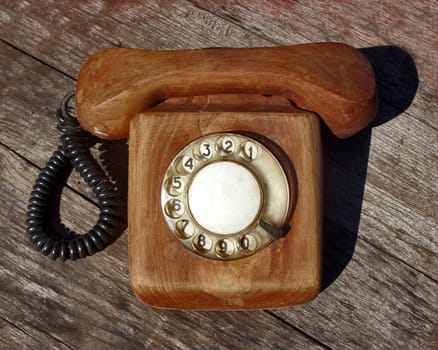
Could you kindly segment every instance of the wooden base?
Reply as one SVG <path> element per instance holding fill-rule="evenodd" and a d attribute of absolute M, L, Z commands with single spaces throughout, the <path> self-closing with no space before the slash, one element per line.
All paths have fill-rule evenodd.
<path fill-rule="evenodd" d="M 304 303 L 314 298 L 319 293 L 321 273 L 321 229 L 322 223 L 321 200 L 322 193 L 321 182 L 322 170 L 319 121 L 314 114 L 294 109 L 282 99 L 262 97 L 251 98 L 213 96 L 186 100 L 177 99 L 148 112 L 137 115 L 131 122 L 129 145 L 129 248 L 130 271 L 133 289 L 139 299 L 150 305 L 167 308 L 223 310 L 274 308 Z M 173 236 L 165 223 L 160 204 L 161 181 L 171 160 L 179 150 L 194 139 L 207 134 L 226 131 L 249 132 L 256 135 L 262 135 L 280 147 L 293 165 L 298 184 L 289 184 L 298 192 L 295 210 L 289 222 L 291 229 L 287 235 L 254 255 L 237 261 L 215 261 L 196 255 L 185 248 Z"/>

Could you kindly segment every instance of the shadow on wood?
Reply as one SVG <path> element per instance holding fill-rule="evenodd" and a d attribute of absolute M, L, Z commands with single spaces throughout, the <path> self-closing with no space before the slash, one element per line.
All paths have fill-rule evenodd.
<path fill-rule="evenodd" d="M 385 123 L 399 115 L 409 107 L 416 93 L 418 85 L 418 77 L 416 67 L 412 57 L 401 48 L 392 46 L 379 46 L 359 50 L 369 59 L 373 68 L 377 84 L 379 101 L 378 113 L 372 124 L 356 135 L 347 139 L 338 139 L 324 125 L 322 129 L 323 165 L 324 187 L 323 272 L 322 291 L 337 279 L 351 259 L 354 252 L 360 220 L 363 196 L 366 178 L 369 152 L 371 142 L 372 128 Z"/>

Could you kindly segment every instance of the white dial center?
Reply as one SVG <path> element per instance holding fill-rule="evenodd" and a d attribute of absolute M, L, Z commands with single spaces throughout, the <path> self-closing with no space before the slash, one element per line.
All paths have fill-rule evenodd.
<path fill-rule="evenodd" d="M 188 202 L 190 210 L 195 220 L 203 227 L 207 230 L 219 234 L 232 234 L 241 231 L 250 225 L 254 220 L 260 211 L 262 203 L 262 193 L 259 185 L 254 175 L 245 167 L 237 163 L 230 161 L 217 161 L 203 167 L 199 172 L 195 174 L 188 192 Z"/>

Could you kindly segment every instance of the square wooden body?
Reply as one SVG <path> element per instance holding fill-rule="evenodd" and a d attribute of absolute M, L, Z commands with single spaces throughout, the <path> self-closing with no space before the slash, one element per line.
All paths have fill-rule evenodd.
<path fill-rule="evenodd" d="M 258 309 L 283 307 L 307 302 L 314 298 L 320 290 L 321 268 L 322 191 L 321 170 L 322 166 L 319 121 L 315 114 L 267 104 L 264 108 L 249 105 L 244 108 L 228 104 L 218 108 L 193 108 L 189 107 L 163 108 L 137 115 L 131 122 L 129 144 L 129 218 L 128 222 L 130 271 L 133 290 L 140 300 L 152 306 L 167 308 L 219 310 Z M 293 164 L 298 182 L 296 207 L 289 223 L 291 228 L 288 234 L 250 257 L 233 261 L 218 261 L 204 258 L 191 252 L 173 237 L 164 219 L 161 207 L 161 184 L 165 173 L 173 157 L 185 146 L 193 140 L 208 133 L 242 131 L 263 135 L 279 146 Z"/>

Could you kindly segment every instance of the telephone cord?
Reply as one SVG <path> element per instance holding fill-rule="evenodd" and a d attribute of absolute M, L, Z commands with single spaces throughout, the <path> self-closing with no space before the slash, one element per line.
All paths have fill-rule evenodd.
<path fill-rule="evenodd" d="M 30 196 L 27 214 L 27 232 L 36 248 L 45 255 L 55 259 L 59 258 L 63 261 L 69 259 L 74 260 L 92 255 L 110 245 L 123 231 L 124 225 L 120 211 L 120 199 L 115 186 L 98 163 L 91 154 L 90 147 L 95 144 L 97 139 L 81 127 L 74 113 L 74 107 L 69 105 L 74 97 L 74 92 L 70 92 L 64 98 L 56 114 L 58 121 L 57 129 L 61 132 L 62 145 L 55 151 L 50 159 L 38 176 Z M 48 222 L 48 212 L 50 208 L 50 203 L 56 190 L 63 186 L 65 177 L 69 175 L 72 166 L 92 189 L 97 199 L 100 210 L 99 218 L 93 228 L 84 234 L 78 234 L 68 229 L 56 232 Z"/>

